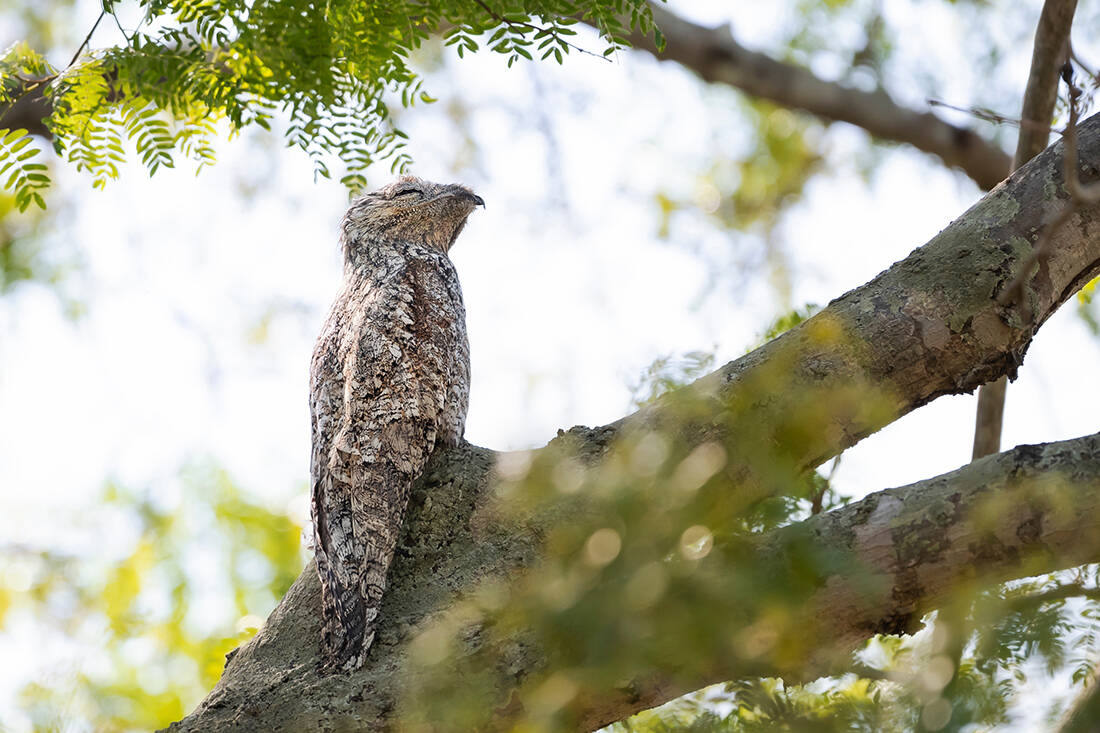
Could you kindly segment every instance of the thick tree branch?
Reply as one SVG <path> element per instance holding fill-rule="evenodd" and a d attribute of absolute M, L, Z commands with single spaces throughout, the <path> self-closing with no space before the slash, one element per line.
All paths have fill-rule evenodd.
<path fill-rule="evenodd" d="M 1022 105 L 1020 133 L 1012 166 L 1014 171 L 1040 153 L 1047 147 L 1059 82 L 1059 72 L 1069 53 L 1069 39 L 1077 0 L 1046 0 L 1036 29 L 1031 67 Z M 979 388 L 974 441 L 972 456 L 978 458 L 999 451 L 1007 384 L 1005 377 Z"/>
<path fill-rule="evenodd" d="M 761 561 L 768 562 L 793 531 L 812 538 L 811 552 L 847 552 L 852 560 L 825 581 L 792 627 L 817 647 L 809 663 L 796 667 L 717 667 L 710 677 L 674 682 L 653 675 L 624 691 L 594 697 L 582 721 L 586 729 L 593 729 L 705 685 L 751 673 L 783 676 L 801 682 L 834 670 L 854 647 L 873 634 L 912 631 L 920 616 L 961 588 L 1055 570 L 1100 559 L 1100 435 L 1039 446 L 1023 446 L 926 481 L 873 494 L 862 501 L 766 536 L 760 547 Z M 470 446 L 436 458 L 426 479 L 417 489 L 393 588 L 387 597 L 382 632 L 365 670 L 352 676 L 320 676 L 316 670 L 320 587 L 311 562 L 255 639 L 233 654 L 221 681 L 193 714 L 168 730 L 177 731 L 289 731 L 323 729 L 385 730 L 403 690 L 404 643 L 410 627 L 447 602 L 457 588 L 486 572 L 496 572 L 526 560 L 524 549 L 493 533 L 470 533 L 470 523 L 488 487 L 492 460 L 490 452 Z M 513 663 L 533 669 L 541 660 L 526 657 Z M 776 645 L 788 642 L 780 635 L 766 641 Z M 756 628 L 761 637 L 775 633 L 770 629 Z"/>
<path fill-rule="evenodd" d="M 800 109 L 827 120 L 846 122 L 862 128 L 876 138 L 908 144 L 939 157 L 946 165 L 962 170 L 985 190 L 993 189 L 1010 171 L 1011 157 L 997 146 L 971 130 L 953 125 L 929 112 L 920 112 L 897 105 L 884 90 L 867 92 L 835 82 L 825 81 L 806 69 L 778 61 L 764 54 L 746 49 L 733 38 L 728 27 L 708 28 L 683 19 L 656 3 L 649 3 L 654 19 L 667 41 L 667 47 L 659 53 L 651 37 L 635 31 L 628 39 L 633 47 L 651 53 L 660 59 L 675 61 L 698 74 L 705 81 L 733 86 L 752 96 L 773 101 L 783 106 Z"/>
<path fill-rule="evenodd" d="M 664 400 L 607 428 L 570 430 L 572 441 L 595 460 L 620 433 L 654 429 L 678 432 L 684 441 L 723 440 L 731 447 L 748 436 L 778 446 L 799 466 L 811 468 L 901 415 L 943 394 L 972 390 L 981 383 L 1016 370 L 1036 328 L 1066 299 L 1100 270 L 1100 202 L 1079 208 L 1026 294 L 1037 317 L 1029 323 L 996 302 L 996 294 L 1010 280 L 1045 218 L 1067 197 L 1059 144 L 1020 170 L 924 246 L 870 282 L 835 301 L 814 318 L 686 389 L 708 407 L 713 420 L 687 430 L 677 419 L 674 401 Z M 1100 537 L 1100 438 L 1093 436 L 1048 446 L 1022 447 L 937 478 L 884 493 L 763 538 L 760 555 L 782 569 L 784 537 L 799 532 L 817 549 L 850 553 L 853 560 L 824 581 L 810 600 L 801 635 L 808 646 L 800 660 L 741 667 L 718 660 L 706 678 L 673 681 L 664 670 L 642 670 L 628 690 L 594 696 L 579 713 L 586 726 L 597 727 L 711 681 L 751 674 L 780 674 L 802 680 L 820 673 L 872 632 L 906 630 L 966 581 L 988 582 L 1034 574 L 1100 559 L 1095 538 Z M 415 491 L 382 615 L 382 625 L 366 667 L 353 675 L 318 675 L 318 584 L 314 567 L 308 566 L 255 638 L 235 653 L 218 685 L 193 714 L 172 728 L 179 731 L 242 730 L 383 729 L 391 724 L 407 683 L 406 656 L 411 631 L 486 576 L 501 576 L 535 562 L 539 516 L 523 531 L 489 519 L 495 453 L 467 445 L 436 457 Z M 1080 126 L 1081 160 L 1100 161 L 1100 116 Z M 748 491 L 758 479 L 751 465 L 729 467 L 729 491 Z M 529 648 L 508 662 L 518 680 L 545 661 Z M 1080 165 L 1083 183 L 1100 177 L 1095 161 Z M 979 511 L 1000 497 L 996 511 Z"/>

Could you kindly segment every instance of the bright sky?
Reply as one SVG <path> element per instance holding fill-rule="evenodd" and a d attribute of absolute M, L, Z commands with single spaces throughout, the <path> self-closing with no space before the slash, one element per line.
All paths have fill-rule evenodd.
<path fill-rule="evenodd" d="M 790 304 L 780 302 L 766 274 L 736 264 L 756 259 L 760 242 L 714 230 L 698 212 L 674 218 L 669 242 L 659 239 L 653 194 L 662 189 L 706 200 L 695 178 L 715 150 L 732 155 L 743 142 L 732 92 L 702 88 L 680 68 L 625 54 L 609 63 L 573 54 L 563 67 L 520 65 L 508 71 L 502 58 L 479 54 L 430 78 L 428 87 L 441 101 L 403 116 L 418 176 L 467 183 L 485 199 L 453 251 L 467 301 L 473 376 L 467 439 L 497 449 L 541 446 L 561 427 L 604 424 L 626 414 L 631 384 L 655 357 L 715 349 L 720 363 L 740 356 L 770 319 L 787 305 L 824 304 L 906 256 L 968 207 L 980 193 L 967 180 L 908 148 L 886 152 L 870 189 L 851 163 L 818 181 L 779 233 L 792 262 Z M 218 165 L 196 177 L 188 166 L 149 178 L 133 166 L 101 193 L 70 169 L 60 169 L 49 202 L 59 212 L 49 245 L 83 260 L 68 284 L 87 306 L 86 315 L 72 321 L 51 289 L 30 285 L 0 299 L 0 534 L 6 542 L 83 554 L 116 552 L 110 527 L 101 526 L 94 502 L 107 477 L 177 497 L 179 469 L 191 459 L 211 456 L 249 490 L 305 518 L 309 447 L 307 376 L 310 351 L 341 274 L 335 232 L 347 198 L 337 184 L 313 182 L 309 161 L 273 140 L 249 137 L 220 145 Z M 1100 392 L 1093 387 L 1100 348 L 1068 306 L 1042 328 L 1009 395 L 1003 444 L 1048 441 L 1095 432 Z M 853 495 L 931 477 L 968 461 L 974 397 L 943 398 L 863 442 L 844 456 L 836 484 Z M 937 6 L 918 2 L 926 31 L 901 40 L 906 59 L 934 52 L 953 64 L 959 30 Z M 0 637 L 0 658 L 45 651 L 45 667 L 63 662 L 70 649 L 35 637 L 31 625 Z M 0 665 L 0 717 L 18 730 L 25 721 L 8 715 L 20 665 Z M 744 42 L 762 46 L 775 31 L 774 18 L 737 19 Z M 855 131 L 837 129 L 829 136 L 834 158 L 842 160 L 863 141 Z M 461 104 L 467 132 L 478 145 L 472 154 L 448 113 Z M 1023 83 L 1030 47 L 1004 64 Z M 692 6 L 700 20 L 719 21 L 721 3 Z M 964 102 L 971 79 L 959 78 L 943 91 Z M 371 179 L 376 186 L 389 180 L 382 168 Z M 899 19 L 918 11 L 899 4 Z M 265 339 L 254 339 L 266 318 Z"/>

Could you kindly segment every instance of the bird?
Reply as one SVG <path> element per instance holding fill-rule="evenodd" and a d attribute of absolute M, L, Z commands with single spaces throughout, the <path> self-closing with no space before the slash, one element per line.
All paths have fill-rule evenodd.
<path fill-rule="evenodd" d="M 342 284 L 317 339 L 310 366 L 311 458 L 311 515 L 316 563 L 321 586 L 321 666 L 340 672 L 362 668 L 376 633 L 378 618 L 411 487 L 435 449 L 462 442 L 469 401 L 470 359 L 462 291 L 449 252 L 474 209 L 485 201 L 465 185 L 436 183 L 404 175 L 392 183 L 353 200 L 340 224 L 340 241 L 344 264 Z"/>

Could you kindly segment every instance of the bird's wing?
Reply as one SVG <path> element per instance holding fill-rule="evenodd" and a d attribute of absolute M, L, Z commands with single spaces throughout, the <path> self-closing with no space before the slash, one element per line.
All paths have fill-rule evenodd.
<path fill-rule="evenodd" d="M 316 367 L 318 357 L 325 363 L 325 354 L 316 355 L 312 393 L 314 413 L 313 512 L 316 553 L 323 590 L 323 641 L 333 665 L 346 668 L 360 667 L 372 640 L 388 570 L 399 536 L 410 487 L 435 447 L 449 389 L 451 355 L 461 336 L 457 313 L 437 297 L 438 274 L 411 264 L 383 285 L 364 295 L 346 317 L 347 321 L 333 327 L 337 335 L 326 347 L 324 334 L 317 349 L 336 348 L 336 355 L 326 361 L 330 368 Z"/>

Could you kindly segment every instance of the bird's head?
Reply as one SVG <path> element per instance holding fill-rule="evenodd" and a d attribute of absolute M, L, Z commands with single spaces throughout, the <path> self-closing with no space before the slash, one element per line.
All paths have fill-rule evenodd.
<path fill-rule="evenodd" d="M 357 247 L 368 246 L 372 242 L 405 242 L 428 245 L 445 253 L 449 250 L 462 230 L 470 213 L 479 205 L 484 206 L 484 201 L 467 187 L 460 184 L 438 184 L 410 176 L 403 176 L 395 182 L 360 197 L 353 201 L 342 222 L 341 235 L 346 259 L 351 260 Z"/>

